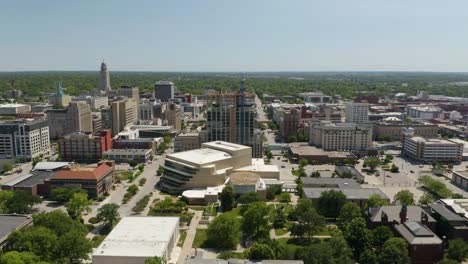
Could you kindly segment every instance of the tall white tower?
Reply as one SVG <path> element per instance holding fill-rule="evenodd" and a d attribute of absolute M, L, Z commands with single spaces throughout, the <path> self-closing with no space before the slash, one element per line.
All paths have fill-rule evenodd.
<path fill-rule="evenodd" d="M 104 62 L 102 62 L 101 65 L 100 74 L 99 85 L 100 91 L 107 92 L 111 91 L 110 80 L 109 72 L 107 68 L 107 64 Z"/>

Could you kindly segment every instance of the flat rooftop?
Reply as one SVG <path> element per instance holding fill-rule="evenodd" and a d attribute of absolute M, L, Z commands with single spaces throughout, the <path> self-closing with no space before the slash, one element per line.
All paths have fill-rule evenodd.
<path fill-rule="evenodd" d="M 260 179 L 260 178 L 256 173 L 250 172 L 233 172 L 229 177 L 233 185 L 255 185 Z"/>
<path fill-rule="evenodd" d="M 213 149 L 207 148 L 198 149 L 180 152 L 175 153 L 166 155 L 166 158 L 169 159 L 173 158 L 183 160 L 189 163 L 198 164 L 200 165 L 228 159 L 233 158 L 229 153 Z"/>
<path fill-rule="evenodd" d="M 290 142 L 289 147 L 293 155 L 306 156 L 324 156 L 333 157 L 340 158 L 338 157 L 346 158 L 350 158 L 355 157 L 352 153 L 348 152 L 334 151 L 326 151 L 320 148 L 308 145 L 307 143 L 291 143 Z"/>
<path fill-rule="evenodd" d="M 235 151 L 245 149 L 249 149 L 250 147 L 238 144 L 222 141 L 215 141 L 211 142 L 207 142 L 202 144 L 202 147 L 206 147 L 211 148 L 220 149 L 228 151 Z"/>
<path fill-rule="evenodd" d="M 38 184 L 43 184 L 45 180 L 48 180 L 54 177 L 54 175 L 59 172 L 57 171 L 34 171 L 33 173 L 32 171 L 32 176 L 14 185 L 15 187 L 24 188 L 30 188 Z"/>
<path fill-rule="evenodd" d="M 460 176 L 468 179 L 468 171 L 454 171 L 453 173 Z"/>
<path fill-rule="evenodd" d="M 70 162 L 39 162 L 34 166 L 34 170 L 56 170 L 69 165 L 72 163 Z"/>
<path fill-rule="evenodd" d="M 454 142 L 449 140 L 436 138 L 425 138 L 417 136 L 410 138 L 414 141 L 419 142 L 423 142 L 427 144 L 457 144 Z"/>
<path fill-rule="evenodd" d="M 378 189 L 373 188 L 361 189 L 347 189 L 325 188 L 311 188 L 307 187 L 304 190 L 305 197 L 311 199 L 316 199 L 320 198 L 321 194 L 324 192 L 332 190 L 339 191 L 340 191 L 345 195 L 348 200 L 366 200 L 371 196 L 376 194 L 380 196 L 381 198 L 385 199 L 389 199 L 385 194 Z"/>
<path fill-rule="evenodd" d="M 350 189 L 361 189 L 360 185 L 357 181 L 353 179 L 331 178 L 321 177 L 317 178 L 309 177 L 302 177 L 301 180 L 304 185 L 304 187 L 315 188 L 313 187 L 320 188 L 329 188 Z"/>
<path fill-rule="evenodd" d="M 168 245 L 173 235 L 179 224 L 179 217 L 124 217 L 111 232 L 93 253 L 93 256 L 131 256 L 138 257 L 163 256 Z"/>
<path fill-rule="evenodd" d="M 0 243 L 4 241 L 9 234 L 16 229 L 17 229 L 32 222 L 32 218 L 28 216 L 18 215 L 0 215 Z"/>

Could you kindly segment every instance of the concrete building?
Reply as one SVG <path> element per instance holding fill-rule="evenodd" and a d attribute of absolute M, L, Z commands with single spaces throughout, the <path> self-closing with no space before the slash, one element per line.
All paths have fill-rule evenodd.
<path fill-rule="evenodd" d="M 124 217 L 119 222 L 94 252 L 92 255 L 92 264 L 144 264 L 146 259 L 152 257 L 160 257 L 169 263 L 175 263 L 176 260 L 170 260 L 171 253 L 176 246 L 179 235 L 179 217 L 138 217 Z"/>
<path fill-rule="evenodd" d="M 259 192 L 262 196 L 266 196 L 266 185 L 263 181 L 258 174 L 251 172 L 234 172 L 229 176 L 228 183 L 233 189 L 236 195 L 240 195 L 252 192 Z"/>
<path fill-rule="evenodd" d="M 143 150 L 151 149 L 151 154 L 154 154 L 157 148 L 157 145 L 163 141 L 163 138 L 138 138 L 134 139 L 114 139 L 112 143 L 112 148 L 115 149 L 145 149 Z"/>
<path fill-rule="evenodd" d="M 190 132 L 192 133 L 184 133 L 177 135 L 174 139 L 174 152 L 179 152 L 192 150 L 201 148 L 201 139 L 199 133 L 195 132 Z"/>
<path fill-rule="evenodd" d="M 140 99 L 139 91 L 139 89 L 138 87 L 126 86 L 122 86 L 117 89 L 118 90 L 114 90 L 109 94 L 112 96 L 125 97 L 135 99 L 138 103 Z"/>
<path fill-rule="evenodd" d="M 336 123 L 341 123 L 343 118 L 342 111 L 339 109 L 334 105 L 319 105 L 317 110 L 312 112 L 311 122 L 330 121 Z"/>
<path fill-rule="evenodd" d="M 50 131 L 50 138 L 56 138 L 61 137 L 68 134 L 76 132 L 93 132 L 92 121 L 92 113 L 89 105 L 84 102 L 72 102 L 64 109 L 55 109 L 47 111 L 47 115 L 48 123 Z"/>
<path fill-rule="evenodd" d="M 163 166 L 165 170 L 164 174 L 161 178 L 161 186 L 163 190 L 172 193 L 179 193 L 185 190 L 197 188 L 203 188 L 216 186 L 224 184 L 230 174 L 235 171 L 249 171 L 257 173 L 260 177 L 271 178 L 279 177 L 279 170 L 277 166 L 273 165 L 257 165 L 253 163 L 251 147 L 220 141 L 215 141 L 202 144 L 202 148 L 193 150 L 175 153 L 167 155 Z"/>
<path fill-rule="evenodd" d="M 153 149 L 111 149 L 104 152 L 103 153 L 103 159 L 112 160 L 113 160 L 118 163 L 126 163 L 130 160 L 134 160 L 138 162 L 139 163 L 145 163 L 151 160 L 152 150 Z"/>
<path fill-rule="evenodd" d="M 112 90 L 111 88 L 109 70 L 108 72 L 107 64 L 104 62 L 101 63 L 101 64 L 99 80 L 99 88 L 101 92 L 106 93 L 110 92 Z"/>
<path fill-rule="evenodd" d="M 208 259 L 196 258 L 193 258 L 185 260 L 184 264 L 304 264 L 304 261 L 300 260 L 258 260 L 236 259 L 231 259 L 227 260 L 219 259 Z"/>
<path fill-rule="evenodd" d="M 103 131 L 102 116 L 100 112 L 93 112 L 92 115 L 92 129 L 93 133 L 97 133 Z"/>
<path fill-rule="evenodd" d="M 304 99 L 304 102 L 315 103 L 331 103 L 332 101 L 332 97 L 324 94 L 320 92 L 309 92 L 305 93 L 300 93 L 299 96 L 300 97 Z"/>
<path fill-rule="evenodd" d="M 441 139 L 437 138 L 426 138 L 415 136 L 405 136 L 403 140 L 403 146 L 402 153 L 407 156 L 415 160 L 427 162 L 431 163 L 435 161 L 442 162 L 461 162 L 463 155 L 463 144 L 454 142 L 450 140 Z"/>
<path fill-rule="evenodd" d="M 45 119 L 27 119 L 23 120 L 0 121 L 0 159 L 13 159 L 17 158 L 30 160 L 43 154 L 48 154 L 50 145 L 49 132 L 49 128 Z"/>
<path fill-rule="evenodd" d="M 8 104 L 0 104 L 0 115 L 3 116 L 16 116 L 17 114 L 21 114 L 30 112 L 31 110 L 31 106 L 26 104 L 10 103 L 6 103 Z"/>
<path fill-rule="evenodd" d="M 147 102 L 144 103 L 140 104 L 139 103 L 138 110 L 139 120 L 151 120 L 155 119 L 154 111 L 153 108 L 153 104 L 151 104 Z"/>
<path fill-rule="evenodd" d="M 406 110 L 408 118 L 423 120 L 428 120 L 439 117 L 442 111 L 441 108 L 435 106 L 425 105 L 421 106 L 419 105 L 413 106 L 407 106 Z"/>
<path fill-rule="evenodd" d="M 170 126 L 172 126 L 175 131 L 180 131 L 182 127 L 182 123 L 181 114 L 182 114 L 181 107 L 175 104 L 169 104 L 169 105 L 165 113 L 165 119 L 167 120 L 167 124 Z"/>
<path fill-rule="evenodd" d="M 85 190 L 90 198 L 98 198 L 106 193 L 110 192 L 115 179 L 115 167 L 113 161 L 102 161 L 97 164 L 97 166 L 84 166 L 76 165 L 64 168 L 58 172 L 49 180 L 51 189 L 62 187 L 69 188 L 77 187 Z"/>
<path fill-rule="evenodd" d="M 346 105 L 345 114 L 346 118 L 346 122 L 353 123 L 365 123 L 369 122 L 369 104 L 367 103 L 363 103 L 347 102 Z"/>
<path fill-rule="evenodd" d="M 110 106 L 102 109 L 101 109 L 100 113 L 101 119 L 101 123 L 102 129 L 111 129 L 112 127 L 112 111 Z"/>
<path fill-rule="evenodd" d="M 452 183 L 458 186 L 463 189 L 463 190 L 468 191 L 468 171 L 453 171 L 452 174 Z"/>
<path fill-rule="evenodd" d="M 6 92 L 6 97 L 9 98 L 14 99 L 18 99 L 22 97 L 23 93 L 22 91 L 17 89 L 12 89 L 14 90 L 10 90 Z"/>
<path fill-rule="evenodd" d="M 109 130 L 105 130 L 95 134 L 78 132 L 62 137 L 58 140 L 59 154 L 62 159 L 66 161 L 89 162 L 94 162 L 102 159 L 102 153 L 112 148 L 111 134 Z"/>
<path fill-rule="evenodd" d="M 120 132 L 124 130 L 125 126 L 136 124 L 138 121 L 138 101 L 132 98 L 119 98 L 111 103 L 111 127 L 112 135 L 116 135 Z"/>
<path fill-rule="evenodd" d="M 8 239 L 10 234 L 15 231 L 18 231 L 31 225 L 33 220 L 31 216 L 13 214 L 15 215 L 0 215 L 0 250 L 2 250 L 4 246 L 8 243 Z"/>
<path fill-rule="evenodd" d="M 414 123 L 408 124 L 402 123 L 388 122 L 382 121 L 384 122 L 380 122 L 374 123 L 374 128 L 373 132 L 376 139 L 380 139 L 384 137 L 389 137 L 394 140 L 398 140 L 402 139 L 403 135 L 403 128 L 407 128 L 411 127 L 414 131 L 414 135 L 423 137 L 432 138 L 437 137 L 439 128 L 438 126 L 430 123 Z"/>
<path fill-rule="evenodd" d="M 68 106 L 71 101 L 72 101 L 72 97 L 63 93 L 62 82 L 60 81 L 56 81 L 55 85 L 56 87 L 56 92 L 49 97 L 49 103 L 54 106 L 60 107 L 64 107 Z"/>
<path fill-rule="evenodd" d="M 290 136 L 294 136 L 298 134 L 297 133 L 300 123 L 301 117 L 301 111 L 295 108 L 290 108 L 292 109 L 282 109 L 283 113 L 281 115 L 279 122 L 279 133 L 281 137 L 286 138 Z"/>
<path fill-rule="evenodd" d="M 356 161 L 358 159 L 355 155 L 347 151 L 326 151 L 317 147 L 311 146 L 306 143 L 289 143 L 287 149 L 290 158 L 293 163 L 298 163 L 300 159 L 304 159 L 313 164 L 341 163 Z"/>
<path fill-rule="evenodd" d="M 106 96 L 94 96 L 86 95 L 84 96 L 78 96 L 74 98 L 73 97 L 73 101 L 84 101 L 90 106 L 92 110 L 99 110 L 108 106 L 108 97 Z"/>
<path fill-rule="evenodd" d="M 168 102 L 172 99 L 174 98 L 175 91 L 175 87 L 173 82 L 167 81 L 159 81 L 155 83 L 155 94 L 154 94 L 156 99 L 161 101 L 162 102 Z"/>
<path fill-rule="evenodd" d="M 372 146 L 372 125 L 349 123 L 333 123 L 329 121 L 321 121 L 323 122 L 311 124 L 310 141 L 311 144 L 322 148 L 328 151 L 332 151 L 336 150 L 341 151 L 362 151 L 367 149 Z"/>

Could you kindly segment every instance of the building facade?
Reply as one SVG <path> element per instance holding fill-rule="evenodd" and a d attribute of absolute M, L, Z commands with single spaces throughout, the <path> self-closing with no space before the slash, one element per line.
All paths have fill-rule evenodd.
<path fill-rule="evenodd" d="M 345 114 L 346 118 L 346 122 L 355 123 L 365 123 L 369 122 L 369 104 L 367 103 L 363 103 L 347 102 L 346 105 Z"/>
<path fill-rule="evenodd" d="M 58 140 L 59 152 L 61 158 L 66 161 L 93 162 L 97 161 L 102 159 L 102 153 L 112 148 L 111 134 L 109 130 L 105 130 L 98 133 L 93 134 L 89 133 L 83 133 L 79 132 L 62 137 Z"/>
<path fill-rule="evenodd" d="M 106 62 L 102 62 L 101 64 L 99 82 L 99 88 L 101 92 L 107 93 L 111 91 L 110 77 Z"/>
<path fill-rule="evenodd" d="M 332 123 L 329 121 L 324 121 L 322 122 L 312 124 L 310 131 L 310 142 L 312 145 L 320 147 L 328 151 L 362 151 L 367 149 L 372 146 L 372 126 L 366 124 L 344 123 Z"/>
<path fill-rule="evenodd" d="M 118 163 L 126 163 L 130 160 L 133 160 L 138 162 L 139 163 L 145 163 L 151 160 L 152 150 L 153 149 L 110 149 L 104 152 L 103 153 L 103 159 L 112 160 L 113 160 Z"/>
<path fill-rule="evenodd" d="M 132 98 L 138 101 L 140 100 L 139 89 L 138 87 L 126 86 L 122 86 L 117 89 L 118 90 L 113 90 L 110 94 L 114 96 L 120 96 L 130 98 Z"/>
<path fill-rule="evenodd" d="M 50 132 L 50 138 L 56 138 L 61 137 L 71 133 L 78 132 L 93 132 L 92 119 L 92 113 L 90 108 L 88 104 L 84 102 L 80 101 L 78 102 L 71 102 L 67 108 L 63 109 L 55 109 L 47 111 L 47 116 Z"/>
<path fill-rule="evenodd" d="M 174 83 L 169 81 L 159 81 L 155 83 L 155 97 L 156 99 L 161 101 L 162 102 L 168 102 L 172 99 L 174 99 L 175 89 Z"/>
<path fill-rule="evenodd" d="M 429 139 L 421 137 L 413 136 L 405 136 L 403 140 L 403 148 L 402 153 L 407 156 L 413 159 L 420 161 L 429 162 L 431 163 L 436 161 L 439 162 L 461 162 L 463 155 L 463 149 L 464 145 L 450 140 L 440 139 L 435 138 Z"/>
<path fill-rule="evenodd" d="M 165 113 L 165 118 L 167 121 L 167 123 L 168 125 L 173 127 L 175 131 L 180 131 L 182 127 L 182 123 L 181 114 L 182 114 L 181 107 L 177 105 L 172 103 L 171 105 L 170 103 Z"/>
<path fill-rule="evenodd" d="M 27 120 L 18 120 L 4 121 L 0 122 L 0 159 L 12 159 L 17 158 L 30 160 L 44 154 L 48 154 L 50 146 L 49 129 L 46 119 L 29 119 Z"/>
<path fill-rule="evenodd" d="M 197 149 L 201 147 L 201 139 L 199 133 L 195 132 L 191 132 L 193 133 L 182 133 L 175 137 L 174 140 L 174 152 L 179 152 L 192 150 Z"/>
<path fill-rule="evenodd" d="M 136 99 L 130 98 L 121 98 L 111 103 L 111 127 L 112 135 L 116 135 L 120 132 L 124 130 L 125 126 L 138 123 L 138 103 Z"/>
<path fill-rule="evenodd" d="M 433 124 L 419 123 L 415 123 L 407 124 L 391 122 L 378 122 L 374 124 L 374 136 L 376 139 L 380 139 L 384 137 L 389 137 L 394 140 L 401 139 L 403 135 L 403 128 L 407 128 L 411 127 L 414 131 L 414 135 L 429 138 L 437 137 L 439 128 L 438 126 Z"/>

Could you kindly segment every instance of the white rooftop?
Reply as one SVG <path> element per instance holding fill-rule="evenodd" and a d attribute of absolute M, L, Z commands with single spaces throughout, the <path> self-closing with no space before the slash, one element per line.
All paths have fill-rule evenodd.
<path fill-rule="evenodd" d="M 33 170 L 54 170 L 67 166 L 71 164 L 70 162 L 38 162 L 34 168 Z"/>
<path fill-rule="evenodd" d="M 175 231 L 179 224 L 179 217 L 124 217 L 111 232 L 93 253 L 93 256 L 125 256 L 144 257 L 163 256 L 170 241 Z"/>
<path fill-rule="evenodd" d="M 5 104 L 0 104 L 0 108 L 15 108 L 28 106 L 24 104 L 11 103 L 7 103 Z"/>
<path fill-rule="evenodd" d="M 238 144 L 222 141 L 212 141 L 214 142 L 209 142 L 203 143 L 203 147 L 210 147 L 218 149 L 222 149 L 228 151 L 233 151 L 250 148 L 250 147 Z"/>
<path fill-rule="evenodd" d="M 167 155 L 166 158 L 170 159 L 173 158 L 184 160 L 185 162 L 197 164 L 205 164 L 214 162 L 222 160 L 229 159 L 233 156 L 225 152 L 217 150 L 206 148 L 200 148 L 202 149 L 188 150 L 190 151 L 179 152 Z"/>

